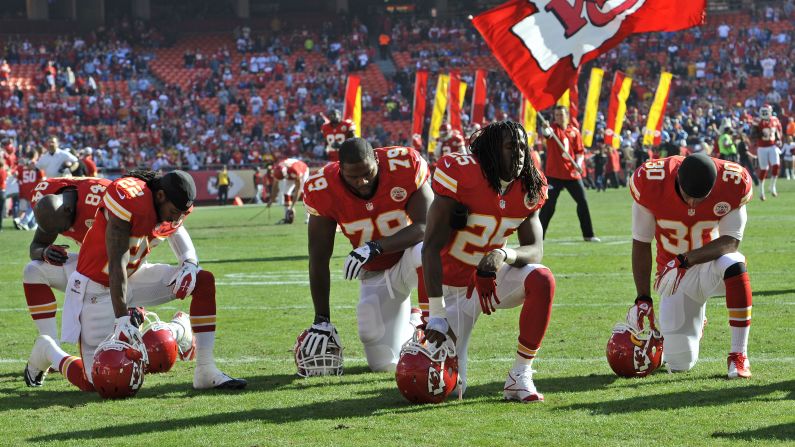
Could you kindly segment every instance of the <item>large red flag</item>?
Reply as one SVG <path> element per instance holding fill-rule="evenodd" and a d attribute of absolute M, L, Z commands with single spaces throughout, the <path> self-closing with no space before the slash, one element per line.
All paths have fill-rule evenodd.
<path fill-rule="evenodd" d="M 416 76 L 413 102 L 412 135 L 422 135 L 426 109 L 428 73 L 426 70 L 418 70 Z"/>
<path fill-rule="evenodd" d="M 462 100 L 460 92 L 461 83 L 460 72 L 457 70 L 452 70 L 449 75 L 450 75 L 448 98 L 448 111 L 449 123 L 451 126 L 453 131 L 463 132 L 461 117 L 461 100 Z"/>
<path fill-rule="evenodd" d="M 512 0 L 474 17 L 473 23 L 517 86 L 539 111 L 551 106 L 570 85 L 578 67 L 604 53 L 633 33 L 680 30 L 704 23 L 706 0 L 572 0 L 547 0 Z"/>
<path fill-rule="evenodd" d="M 487 95 L 487 87 L 486 70 L 478 69 L 476 72 L 473 90 L 471 123 L 483 124 L 485 113 L 485 107 Z"/>

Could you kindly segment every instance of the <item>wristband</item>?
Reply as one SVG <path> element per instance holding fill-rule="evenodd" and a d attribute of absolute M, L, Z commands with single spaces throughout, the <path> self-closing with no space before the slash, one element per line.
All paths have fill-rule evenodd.
<path fill-rule="evenodd" d="M 635 300 L 635 304 L 637 305 L 640 301 L 645 301 L 651 304 L 653 304 L 653 300 L 651 296 L 645 295 L 638 295 Z"/>
<path fill-rule="evenodd" d="M 680 267 L 686 269 L 690 267 L 690 265 L 687 257 L 686 254 L 680 254 L 676 256 L 677 259 L 680 263 Z"/>
<path fill-rule="evenodd" d="M 505 247 L 507 248 L 502 248 L 496 249 L 503 252 L 505 256 L 505 258 L 504 262 L 510 265 L 514 264 L 515 263 L 517 258 L 517 254 L 516 250 L 509 248 Z"/>
<path fill-rule="evenodd" d="M 444 299 L 441 295 L 440 297 L 429 297 L 429 317 L 435 317 L 446 318 L 446 315 L 444 303 Z"/>
<path fill-rule="evenodd" d="M 314 320 L 313 324 L 330 323 L 330 317 L 322 315 L 316 314 Z"/>
<path fill-rule="evenodd" d="M 383 253 L 383 249 L 378 241 L 370 241 L 365 244 L 370 248 L 371 253 L 371 257 L 375 257 Z"/>

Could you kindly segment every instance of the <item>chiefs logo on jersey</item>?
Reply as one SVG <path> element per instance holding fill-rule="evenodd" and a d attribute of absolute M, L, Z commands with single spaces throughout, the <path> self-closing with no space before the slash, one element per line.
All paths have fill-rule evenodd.
<path fill-rule="evenodd" d="M 578 67 L 584 55 L 591 51 L 597 51 L 602 44 L 617 34 L 624 20 L 643 6 L 646 0 L 598 0 L 590 1 L 578 0 L 572 5 L 570 0 L 533 0 L 538 12 L 527 17 L 512 27 L 514 34 L 520 38 L 542 70 L 547 71 L 567 56 L 572 56 L 573 66 Z"/>
<path fill-rule="evenodd" d="M 404 188 L 400 187 L 395 187 L 390 190 L 390 195 L 393 201 L 397 202 L 401 202 L 405 200 L 407 198 L 408 194 L 406 190 Z"/>

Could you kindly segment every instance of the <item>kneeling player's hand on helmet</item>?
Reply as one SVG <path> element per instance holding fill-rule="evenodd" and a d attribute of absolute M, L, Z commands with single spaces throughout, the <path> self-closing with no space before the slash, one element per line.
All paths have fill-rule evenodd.
<path fill-rule="evenodd" d="M 62 266 L 68 259 L 68 255 L 67 251 L 68 245 L 48 245 L 42 252 L 42 259 L 45 263 L 56 266 Z"/>
<path fill-rule="evenodd" d="M 638 332 L 644 331 L 644 319 L 648 318 L 650 329 L 657 331 L 652 298 L 648 296 L 642 295 L 636 298 L 634 305 L 629 308 L 626 319 L 628 325 Z"/>
<path fill-rule="evenodd" d="M 430 344 L 440 347 L 447 339 L 447 335 L 450 331 L 449 323 L 446 318 L 438 317 L 430 317 L 426 326 L 425 333 L 425 340 Z"/>
<path fill-rule="evenodd" d="M 188 261 L 184 261 L 169 283 L 169 285 L 173 287 L 173 293 L 177 298 L 182 299 L 192 294 L 196 286 L 198 273 L 202 269 L 197 265 Z"/>
<path fill-rule="evenodd" d="M 343 270 L 343 275 L 346 280 L 358 279 L 363 266 L 380 254 L 382 250 L 379 244 L 374 241 L 369 241 L 364 245 L 356 249 L 351 251 L 346 259 Z"/>
<path fill-rule="evenodd" d="M 477 290 L 481 308 L 484 314 L 489 315 L 496 310 L 495 304 L 501 304 L 496 293 L 496 273 L 491 271 L 486 271 L 478 269 L 471 276 L 467 289 L 466 298 L 471 299 L 473 291 Z"/>
<path fill-rule="evenodd" d="M 303 340 L 299 348 L 305 356 L 319 355 L 325 353 L 330 345 L 342 348 L 339 335 L 334 325 L 330 322 L 319 322 L 314 324 L 309 328 L 307 336 Z"/>

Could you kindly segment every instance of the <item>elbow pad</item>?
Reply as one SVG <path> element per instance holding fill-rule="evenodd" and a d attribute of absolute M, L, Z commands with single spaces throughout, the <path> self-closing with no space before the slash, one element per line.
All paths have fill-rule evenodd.
<path fill-rule="evenodd" d="M 198 257 L 192 241 L 187 231 L 184 227 L 180 227 L 175 233 L 168 237 L 169 244 L 175 255 L 181 263 L 186 262 L 191 262 L 198 265 Z"/>
<path fill-rule="evenodd" d="M 464 204 L 459 202 L 455 206 L 450 217 L 450 226 L 452 229 L 459 230 L 465 228 L 467 225 L 467 223 L 469 212 L 468 208 Z"/>

